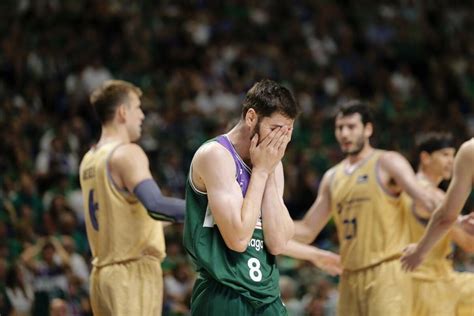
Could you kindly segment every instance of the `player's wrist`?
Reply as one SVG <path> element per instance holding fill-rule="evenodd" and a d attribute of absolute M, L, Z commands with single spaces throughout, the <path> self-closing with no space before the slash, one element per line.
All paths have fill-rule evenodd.
<path fill-rule="evenodd" d="M 252 169 L 252 173 L 251 177 L 256 177 L 261 178 L 265 180 L 268 179 L 269 175 L 270 175 L 271 171 L 270 171 L 265 168 L 257 166 L 256 166 Z"/>

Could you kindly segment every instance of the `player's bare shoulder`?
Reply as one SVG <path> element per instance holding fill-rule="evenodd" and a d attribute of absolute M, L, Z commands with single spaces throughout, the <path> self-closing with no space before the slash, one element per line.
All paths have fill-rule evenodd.
<path fill-rule="evenodd" d="M 138 145 L 134 143 L 125 143 L 127 144 L 122 144 L 117 147 L 112 153 L 109 160 L 109 164 L 113 167 L 131 167 L 144 164 L 145 163 L 148 167 L 148 159 L 143 149 Z"/>
<path fill-rule="evenodd" d="M 380 150 L 381 153 L 379 159 L 379 163 L 382 168 L 383 168 L 387 166 L 392 166 L 390 165 L 398 163 L 401 161 L 405 162 L 406 158 L 401 154 L 395 151 L 385 150 Z"/>
<path fill-rule="evenodd" d="M 232 156 L 229 151 L 217 142 L 214 141 L 203 144 L 196 152 L 192 160 L 191 167 L 192 165 L 192 172 L 191 176 L 194 184 L 199 190 L 205 191 L 205 178 L 208 176 L 215 176 L 219 174 L 224 176 L 231 175 L 235 175 L 235 165 Z"/>
<path fill-rule="evenodd" d="M 332 167 L 325 172 L 321 181 L 320 190 L 321 191 L 325 191 L 329 192 L 330 188 L 331 188 L 336 171 L 338 167 L 338 165 Z"/>
<path fill-rule="evenodd" d="M 464 153 L 463 154 L 468 156 L 472 163 L 473 162 L 474 164 L 474 138 L 471 138 L 471 139 L 462 144 L 461 148 L 459 150 L 460 153 Z"/>
<path fill-rule="evenodd" d="M 228 150 L 221 145 L 217 142 L 209 142 L 202 145 L 196 152 L 193 158 L 192 162 L 193 168 L 198 170 L 202 167 L 218 164 L 217 165 L 224 163 L 232 162 L 232 157 Z"/>
<path fill-rule="evenodd" d="M 459 156 L 459 165 L 463 172 L 469 172 L 471 173 L 473 184 L 474 182 L 474 138 L 471 138 L 471 139 L 463 143 L 460 148 L 458 152 L 457 156 Z"/>

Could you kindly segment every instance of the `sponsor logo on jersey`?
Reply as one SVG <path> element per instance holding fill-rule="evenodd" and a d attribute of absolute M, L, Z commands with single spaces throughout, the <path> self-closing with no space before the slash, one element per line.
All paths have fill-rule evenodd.
<path fill-rule="evenodd" d="M 361 175 L 357 177 L 356 183 L 367 183 L 368 181 L 369 176 L 366 174 L 362 175 Z"/>

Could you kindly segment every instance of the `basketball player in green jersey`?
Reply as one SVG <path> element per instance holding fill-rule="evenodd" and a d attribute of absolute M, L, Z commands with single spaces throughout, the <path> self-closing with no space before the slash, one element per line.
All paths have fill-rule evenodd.
<path fill-rule="evenodd" d="M 411 271 L 420 265 L 434 246 L 449 230 L 455 223 L 468 197 L 472 190 L 474 181 L 474 138 L 463 143 L 455 157 L 454 164 L 453 176 L 442 204 L 438 207 L 431 217 L 427 228 L 423 236 L 417 244 L 411 244 L 405 249 L 403 257 L 401 258 L 404 269 Z M 465 230 L 473 234 L 474 215 L 471 213 L 465 221 Z"/>
<path fill-rule="evenodd" d="M 413 303 L 412 316 L 450 315 L 474 315 L 474 273 L 461 273 L 453 271 L 452 254 L 452 245 L 453 241 L 465 251 L 474 252 L 474 237 L 465 232 L 462 228 L 463 223 L 468 216 L 459 216 L 457 224 L 451 230 L 430 252 L 422 265 L 411 274 L 413 285 Z M 417 141 L 418 164 L 417 179 L 421 186 L 431 194 L 444 198 L 444 192 L 438 188 L 441 181 L 451 178 L 455 150 L 451 135 L 444 133 L 435 133 L 431 132 L 420 135 Z M 418 241 L 423 234 L 431 214 L 415 203 L 411 198 L 406 198 L 406 205 L 412 216 L 408 216 L 408 224 L 410 228 L 410 241 Z"/>
<path fill-rule="evenodd" d="M 372 116 L 368 106 L 358 101 L 350 101 L 340 107 L 335 119 L 335 132 L 336 138 L 346 158 L 324 174 L 316 200 L 302 220 L 296 223 L 295 238 L 306 243 L 311 243 L 332 216 L 336 225 L 340 246 L 341 261 L 344 268 L 339 285 L 340 294 L 338 306 L 338 315 L 345 316 L 410 315 L 411 280 L 402 270 L 398 259 L 408 237 L 408 228 L 406 224 L 406 210 L 402 205 L 400 195 L 403 190 L 429 209 L 433 209 L 436 202 L 416 184 L 415 174 L 407 160 L 399 153 L 375 149 L 371 146 L 369 140 L 373 132 Z"/>
<path fill-rule="evenodd" d="M 85 154 L 80 166 L 80 180 L 83 197 L 87 235 L 93 257 L 90 289 L 91 303 L 94 315 L 112 315 L 116 316 L 143 315 L 161 315 L 163 289 L 161 261 L 165 256 L 165 245 L 161 220 L 176 221 L 184 218 L 185 204 L 183 200 L 164 197 L 152 177 L 149 168 L 149 162 L 143 150 L 134 142 L 141 136 L 141 126 L 144 116 L 140 104 L 141 90 L 133 85 L 123 81 L 114 80 L 106 82 L 91 95 L 91 102 L 102 125 L 100 141 Z"/>
<path fill-rule="evenodd" d="M 184 245 L 195 264 L 199 274 L 193 290 L 191 305 L 191 315 L 213 316 L 288 315 L 279 295 L 278 272 L 275 262 L 275 256 L 285 251 L 294 232 L 293 222 L 283 202 L 284 177 L 281 160 L 291 137 L 294 120 L 300 110 L 289 90 L 270 80 L 264 80 L 257 83 L 249 90 L 243 103 L 242 118 L 232 130 L 205 143 L 196 152 L 191 164 L 186 191 L 186 216 L 184 232 Z M 317 254 L 325 266 L 337 265 L 339 257 L 334 254 L 321 252 Z"/>

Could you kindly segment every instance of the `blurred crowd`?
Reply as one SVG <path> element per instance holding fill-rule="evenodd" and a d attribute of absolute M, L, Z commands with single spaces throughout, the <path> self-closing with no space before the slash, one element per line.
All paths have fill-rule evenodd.
<path fill-rule="evenodd" d="M 467 1 L 445 3 L 441 1 L 287 1 L 231 1 L 19 0 L 0 3 L 0 247 L 0 315 L 92 315 L 87 292 L 90 254 L 85 233 L 81 195 L 78 183 L 78 166 L 83 155 L 98 138 L 99 126 L 88 103 L 88 94 L 105 80 L 115 78 L 131 81 L 144 89 L 143 105 L 146 115 L 141 143 L 149 156 L 154 177 L 167 195 L 183 197 L 188 166 L 193 153 L 202 142 L 225 131 L 240 117 L 240 105 L 247 89 L 258 79 L 271 78 L 290 88 L 303 109 L 284 161 L 286 177 L 285 200 L 293 218 L 300 218 L 315 199 L 321 174 L 341 158 L 333 133 L 333 116 L 336 105 L 345 100 L 356 98 L 368 101 L 376 113 L 376 128 L 373 143 L 381 148 L 398 150 L 412 158 L 414 135 L 421 131 L 440 130 L 453 132 L 458 143 L 474 135 L 474 32 L 474 3 Z M 282 297 L 292 315 L 334 315 L 337 279 L 327 277 L 308 263 L 282 257 L 280 261 Z M 167 258 L 164 262 L 166 315 L 188 315 L 190 290 L 194 280 L 193 270 L 181 246 L 182 226 L 172 226 L 167 232 Z M 330 224 L 316 241 L 319 247 L 338 249 L 334 229 Z M 457 251 L 456 269 L 474 271 L 474 259 Z M 472 210 L 472 199 L 466 210 Z"/>

